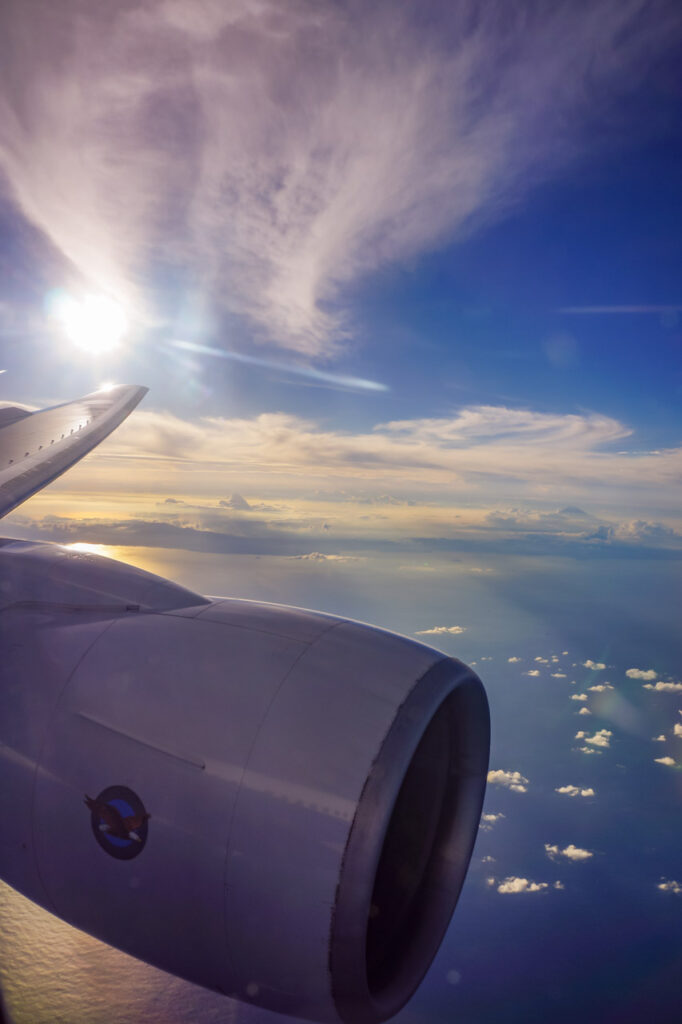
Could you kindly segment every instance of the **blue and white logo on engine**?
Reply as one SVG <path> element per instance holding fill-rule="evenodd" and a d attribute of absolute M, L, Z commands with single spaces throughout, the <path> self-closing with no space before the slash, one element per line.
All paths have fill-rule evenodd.
<path fill-rule="evenodd" d="M 84 801 L 91 813 L 91 824 L 93 833 L 100 846 L 110 855 L 119 859 L 132 859 L 141 853 L 147 841 L 149 814 L 138 796 L 129 788 L 122 786 L 110 786 L 105 789 L 94 799 L 86 794 Z"/>

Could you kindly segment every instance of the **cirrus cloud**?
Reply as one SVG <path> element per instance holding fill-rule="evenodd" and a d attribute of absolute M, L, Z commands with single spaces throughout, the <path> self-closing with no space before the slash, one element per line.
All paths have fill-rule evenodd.
<path fill-rule="evenodd" d="M 162 258 L 184 269 L 218 312 L 242 315 L 274 343 L 308 355 L 328 354 L 350 328 L 338 308 L 345 286 L 376 268 L 423 252 L 499 217 L 531 188 L 613 136 L 609 111 L 637 88 L 655 55 L 663 55 L 677 36 L 672 6 L 653 0 L 595 0 L 585 7 L 568 4 L 486 3 L 473 16 L 468 4 L 443 5 L 424 18 L 418 3 L 347 6 L 327 0 L 203 0 L 112 0 L 105 4 L 6 1 L 0 25 L 0 166 L 22 211 L 93 285 L 141 301 L 140 270 Z"/>

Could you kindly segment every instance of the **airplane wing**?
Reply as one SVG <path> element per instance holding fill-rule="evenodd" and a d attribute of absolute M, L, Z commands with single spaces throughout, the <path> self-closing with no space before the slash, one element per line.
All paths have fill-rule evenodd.
<path fill-rule="evenodd" d="M 71 402 L 33 413 L 14 407 L 0 408 L 0 518 L 66 471 L 109 435 L 130 413 L 149 390 L 144 386 L 123 385 L 90 394 Z"/>

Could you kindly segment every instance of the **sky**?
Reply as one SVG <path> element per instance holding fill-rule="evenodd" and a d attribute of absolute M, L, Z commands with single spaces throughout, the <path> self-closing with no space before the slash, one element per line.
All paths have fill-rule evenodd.
<path fill-rule="evenodd" d="M 530 781 L 490 781 L 483 829 L 452 929 L 409 1020 L 518 1021 L 541 1019 L 624 1020 L 625 1009 L 665 1022 L 679 965 L 681 877 L 675 867 L 682 756 L 679 641 L 682 439 L 682 9 L 668 0 L 373 3 L 290 0 L 115 0 L 105 5 L 4 0 L 0 25 L 0 403 L 40 409 L 115 382 L 149 386 L 141 407 L 94 454 L 2 521 L 4 535 L 93 546 L 202 591 L 313 607 L 394 628 L 474 663 L 489 691 L 493 721 L 491 769 Z M 12 1006 L 17 1020 L 39 1018 L 24 1002 L 37 985 L 32 951 Z M 99 960 L 87 983 L 108 1003 L 95 978 L 109 976 Z M 206 1021 L 228 1017 L 200 995 Z M 229 1004 L 238 1021 L 257 1019 Z"/>

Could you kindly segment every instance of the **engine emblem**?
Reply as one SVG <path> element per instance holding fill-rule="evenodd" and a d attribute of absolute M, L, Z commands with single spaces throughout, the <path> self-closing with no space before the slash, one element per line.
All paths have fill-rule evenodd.
<path fill-rule="evenodd" d="M 150 816 L 139 797 L 129 788 L 122 786 L 110 786 L 105 789 L 95 798 L 85 795 L 84 801 L 91 813 L 91 824 L 93 833 L 98 843 L 107 853 L 119 859 L 131 859 L 140 854 L 146 843 Z"/>

